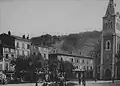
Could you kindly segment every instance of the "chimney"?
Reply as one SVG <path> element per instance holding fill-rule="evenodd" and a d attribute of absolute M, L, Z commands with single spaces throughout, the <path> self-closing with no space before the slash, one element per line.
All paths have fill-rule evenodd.
<path fill-rule="evenodd" d="M 11 34 L 11 32 L 9 30 L 8 33 L 9 37 Z"/>
<path fill-rule="evenodd" d="M 25 35 L 23 35 L 23 39 L 25 39 Z"/>
<path fill-rule="evenodd" d="M 28 33 L 27 39 L 29 39 L 29 35 Z"/>
<path fill-rule="evenodd" d="M 29 39 L 29 37 L 26 38 Z"/>

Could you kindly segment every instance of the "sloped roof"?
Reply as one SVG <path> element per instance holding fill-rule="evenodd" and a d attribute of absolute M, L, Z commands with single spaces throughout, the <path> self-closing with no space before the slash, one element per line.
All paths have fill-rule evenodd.
<path fill-rule="evenodd" d="M 2 44 L 3 47 L 6 47 L 15 49 L 16 48 L 8 45 Z"/>
<path fill-rule="evenodd" d="M 30 39 L 19 37 L 21 36 L 10 35 L 16 39 L 25 41 L 30 42 Z"/>
<path fill-rule="evenodd" d="M 13 35 L 9 35 L 5 33 L 0 34 L 3 35 L 4 35 L 12 37 L 15 39 L 21 40 L 29 42 L 31 42 L 30 39 L 25 38 L 18 36 Z"/>

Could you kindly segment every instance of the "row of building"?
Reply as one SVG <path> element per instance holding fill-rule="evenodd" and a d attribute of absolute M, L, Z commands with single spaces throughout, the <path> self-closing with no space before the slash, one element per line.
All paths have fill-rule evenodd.
<path fill-rule="evenodd" d="M 25 37 L 25 35 L 24 35 L 21 37 L 13 35 L 12 35 L 10 31 L 9 30 L 8 34 L 4 33 L 0 35 L 0 70 L 3 70 L 12 71 L 12 69 L 15 69 L 10 66 L 10 61 L 15 58 L 18 58 L 20 56 L 24 56 L 26 58 L 30 56 L 31 55 L 37 55 L 38 53 L 41 54 L 42 58 L 45 59 L 51 60 L 55 59 L 60 60 L 62 57 L 63 61 L 67 61 L 71 63 L 75 66 L 75 68 L 81 71 L 86 70 L 93 70 L 93 58 L 91 57 L 74 55 L 70 54 L 60 53 L 55 49 L 51 47 L 41 46 L 36 45 L 33 43 L 32 42 L 29 38 L 30 37 Z"/>
<path fill-rule="evenodd" d="M 40 51 L 40 53 L 42 57 L 42 58 L 47 59 L 48 59 L 48 52 L 51 50 L 49 46 L 49 49 L 48 47 L 38 46 L 32 43 L 30 39 L 28 38 L 30 37 L 25 37 L 25 35 L 24 35 L 21 37 L 13 35 L 12 35 L 10 31 L 9 30 L 8 34 L 4 33 L 0 35 L 0 58 L 1 56 L 0 63 L 0 70 L 11 70 L 10 68 L 10 64 L 9 64 L 11 60 L 20 56 L 24 56 L 26 58 L 30 56 L 31 55 L 37 55 Z"/>

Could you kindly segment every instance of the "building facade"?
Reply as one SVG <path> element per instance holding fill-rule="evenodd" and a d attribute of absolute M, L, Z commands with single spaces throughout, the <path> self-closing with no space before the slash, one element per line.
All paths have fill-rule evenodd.
<path fill-rule="evenodd" d="M 22 37 L 12 35 L 15 39 L 15 46 L 16 52 L 16 56 L 26 56 L 26 57 L 30 56 L 31 46 L 31 42 L 29 38 L 27 37 L 26 39 L 24 34 Z"/>
<path fill-rule="evenodd" d="M 32 43 L 31 46 L 31 55 L 38 55 L 39 51 L 39 47 L 36 45 Z"/>
<path fill-rule="evenodd" d="M 11 32 L 9 30 L 8 34 L 4 33 L 0 35 L 1 44 L 0 45 L 0 53 L 1 57 L 0 62 L 0 66 L 1 70 L 13 71 L 12 70 L 14 69 L 10 63 L 11 61 L 19 56 L 23 56 L 22 55 L 25 57 L 26 55 L 26 57 L 30 55 L 31 45 L 31 43 L 29 39 L 27 38 L 24 37 L 26 36 L 20 37 L 12 35 L 11 36 Z"/>
<path fill-rule="evenodd" d="M 120 47 L 120 16 L 118 12 L 116 14 L 115 9 L 115 5 L 114 0 L 109 0 L 109 2 L 105 16 L 103 18 L 103 27 L 101 39 L 101 59 L 100 74 L 100 78 L 103 79 L 112 79 L 113 77 L 116 78 L 117 76 L 117 69 L 115 65 L 116 65 L 116 62 L 117 60 L 115 56 L 117 52 L 120 48 L 119 45 Z"/>
<path fill-rule="evenodd" d="M 48 57 L 51 50 L 51 48 L 49 47 L 42 46 L 38 46 L 39 53 L 40 53 L 43 58 L 43 59 L 47 59 L 48 60 L 50 58 Z"/>
<path fill-rule="evenodd" d="M 4 33 L 0 35 L 1 44 L 0 45 L 0 57 L 1 55 L 0 62 L 0 70 L 4 70 L 5 72 L 5 70 L 9 71 L 13 71 L 15 69 L 11 66 L 13 65 L 10 65 L 11 60 L 15 58 L 16 57 L 14 43 L 14 38 L 8 35 L 9 34 L 4 34 Z"/>
<path fill-rule="evenodd" d="M 61 59 L 65 62 L 66 61 L 71 63 L 75 68 L 75 70 L 84 71 L 86 72 L 86 75 L 88 71 L 92 71 L 93 69 L 93 58 L 91 57 L 80 56 L 69 54 L 53 53 L 55 54 L 49 54 L 49 60 L 56 60 L 61 61 Z M 88 76 L 87 74 L 86 76 Z M 91 76 L 92 78 L 92 75 Z"/>

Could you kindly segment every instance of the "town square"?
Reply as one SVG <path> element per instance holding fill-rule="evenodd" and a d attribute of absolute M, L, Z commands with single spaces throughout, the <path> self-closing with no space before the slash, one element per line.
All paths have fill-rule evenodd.
<path fill-rule="evenodd" d="M 0 0 L 0 86 L 120 86 L 120 12 L 120 1 L 118 0 L 59 0 Z M 96 28 L 98 29 L 91 29 Z"/>

